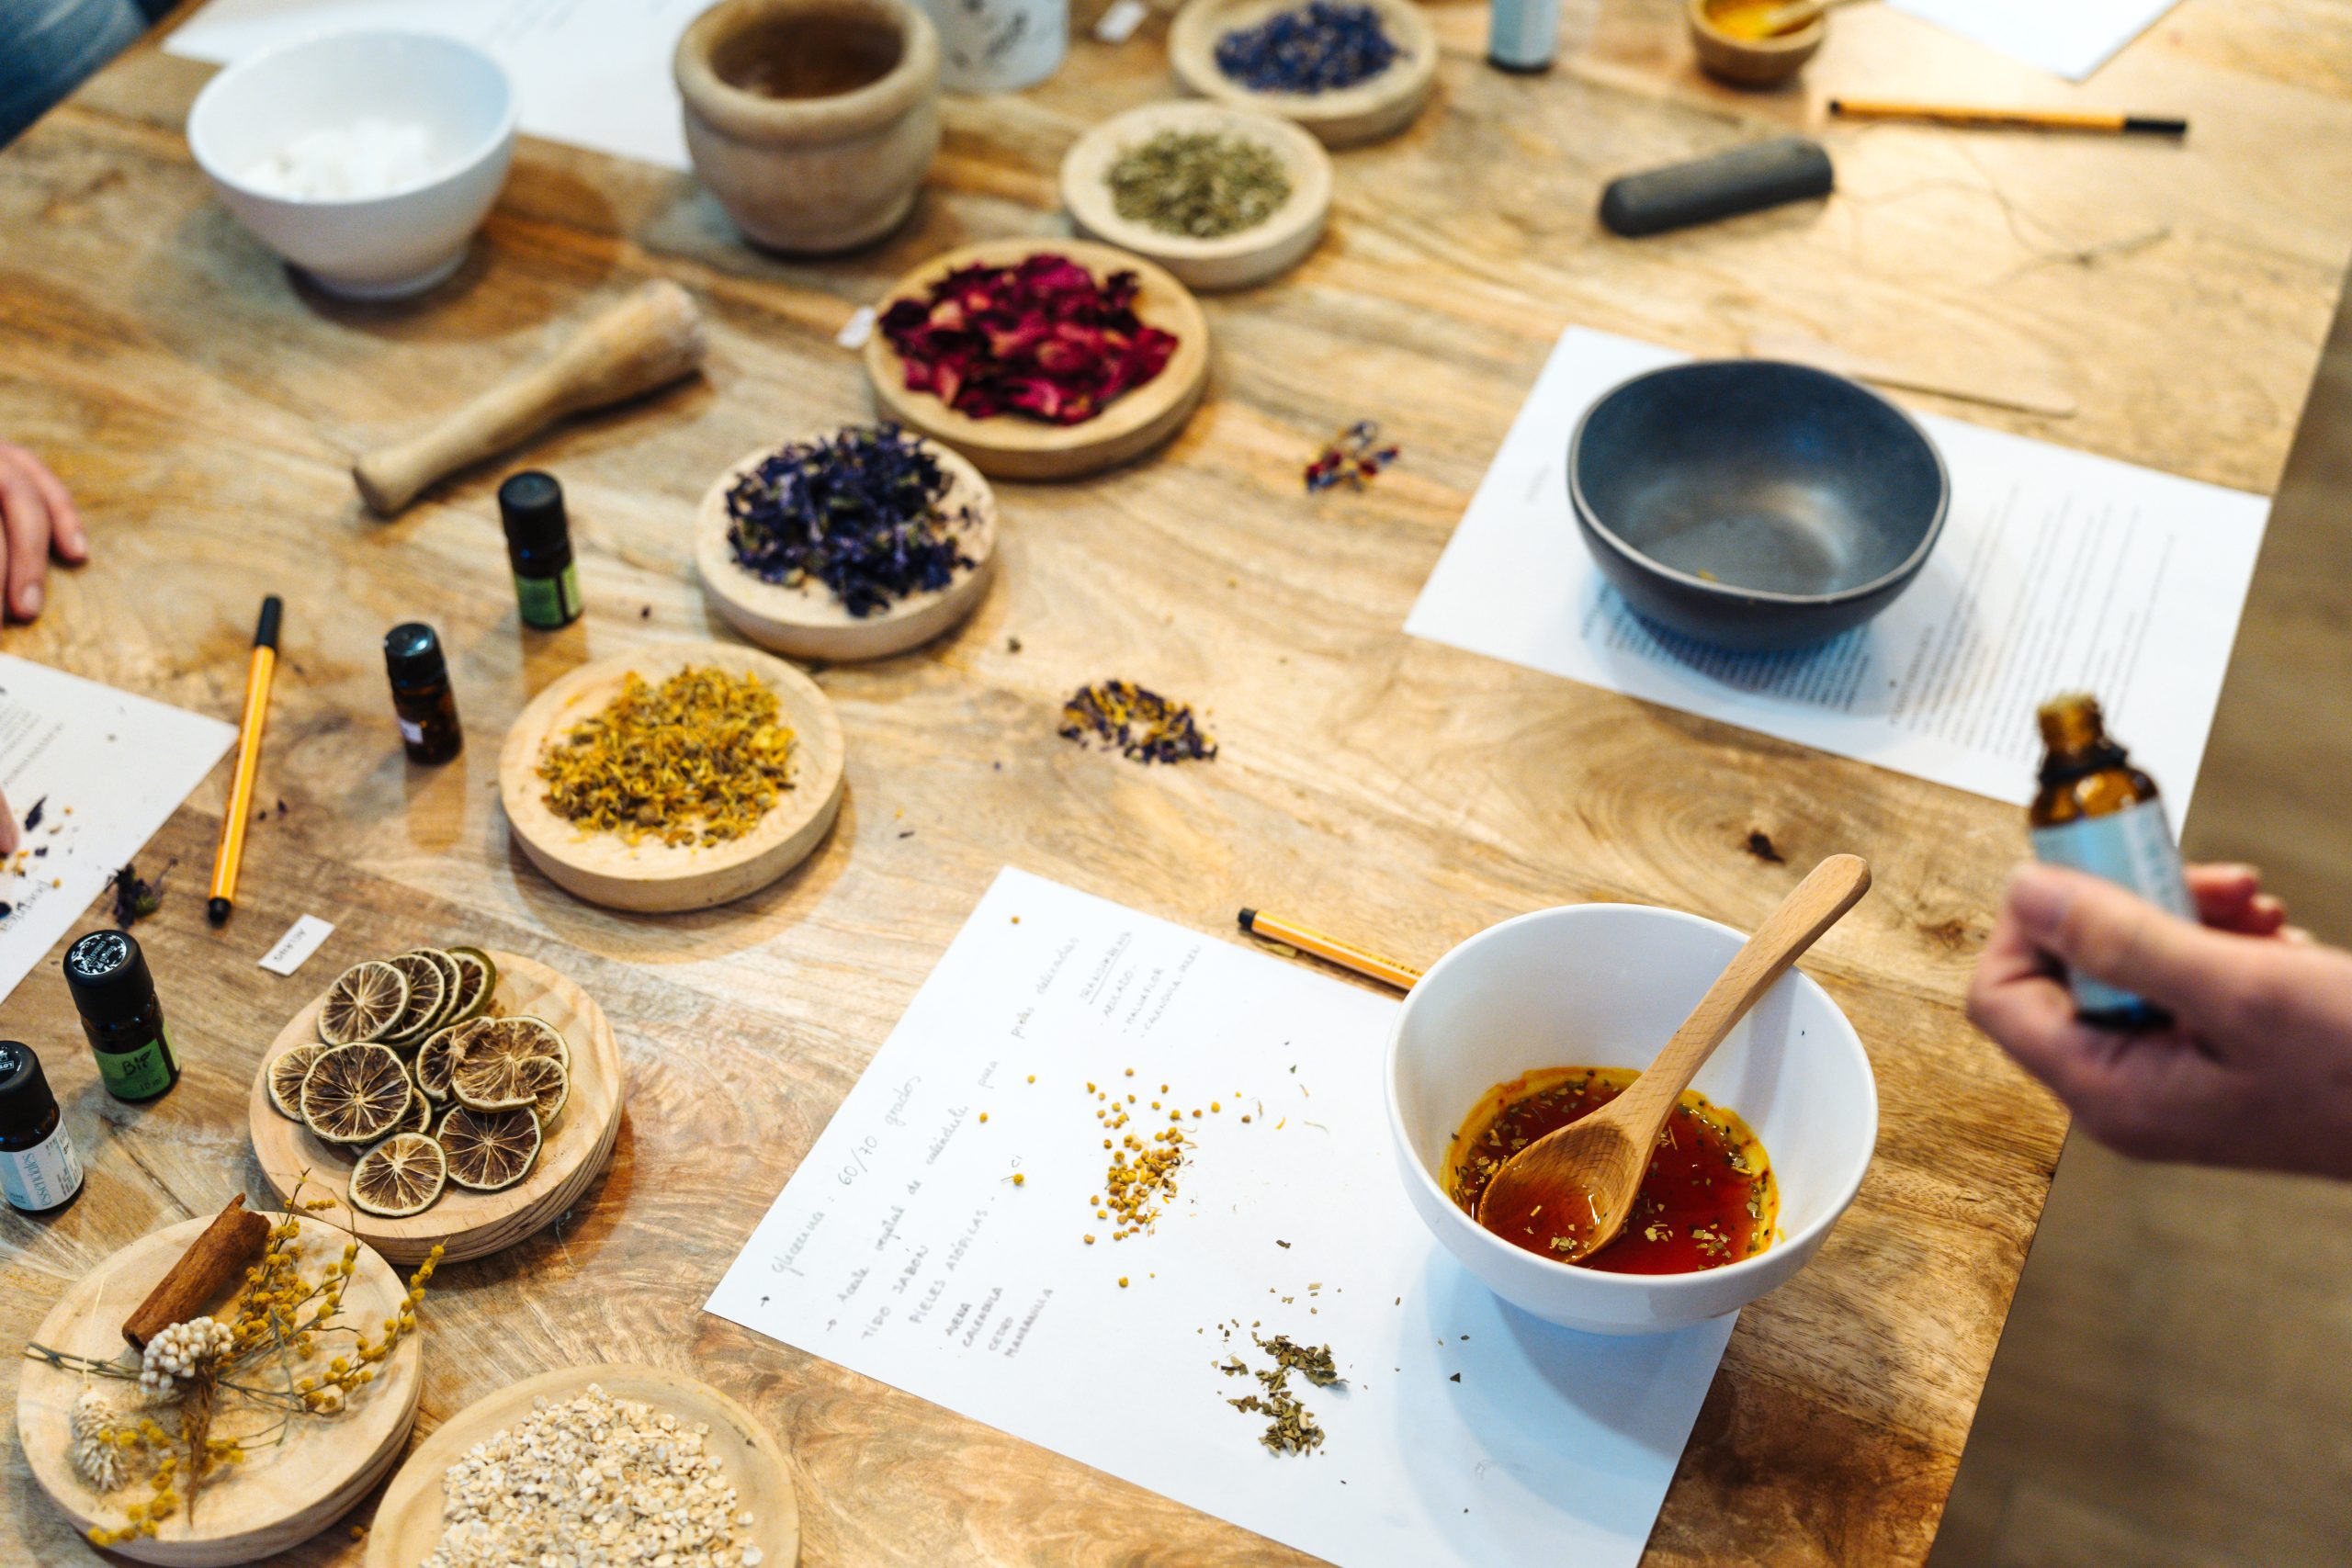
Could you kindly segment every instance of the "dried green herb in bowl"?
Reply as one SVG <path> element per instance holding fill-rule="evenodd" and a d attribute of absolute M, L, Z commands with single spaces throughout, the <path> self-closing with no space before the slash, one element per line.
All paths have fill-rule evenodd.
<path fill-rule="evenodd" d="M 766 581 L 797 588 L 812 580 L 826 584 L 851 616 L 863 618 L 884 611 L 896 601 L 948 588 L 956 573 L 975 564 L 963 541 L 977 521 L 971 507 L 950 502 L 954 481 L 928 444 L 888 424 L 845 427 L 830 437 L 786 445 L 738 477 L 726 496 L 729 547 L 737 566 Z"/>
<path fill-rule="evenodd" d="M 1246 136 L 1218 131 L 1189 131 L 1169 129 L 1124 152 L 1104 174 L 1117 215 L 1164 233 L 1201 239 L 1222 238 L 1257 227 L 1273 216 L 1290 198 L 1294 187 L 1282 159 L 1269 149 Z"/>

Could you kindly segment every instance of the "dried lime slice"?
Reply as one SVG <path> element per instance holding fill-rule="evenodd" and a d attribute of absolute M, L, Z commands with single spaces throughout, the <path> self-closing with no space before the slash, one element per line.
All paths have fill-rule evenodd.
<path fill-rule="evenodd" d="M 266 1067 L 267 1091 L 272 1104 L 281 1114 L 297 1121 L 302 1120 L 299 1100 L 304 1077 L 318 1057 L 330 1048 L 322 1043 L 304 1043 L 290 1047 L 272 1057 Z"/>
<path fill-rule="evenodd" d="M 452 1025 L 435 1032 L 419 1049 L 414 1063 L 414 1077 L 424 1097 L 436 1103 L 447 1101 L 450 1097 L 449 1078 L 456 1061 L 456 1043 L 463 1032 L 463 1025 Z"/>
<path fill-rule="evenodd" d="M 347 1191 L 353 1207 L 379 1216 L 403 1217 L 423 1212 L 442 1194 L 447 1177 L 447 1159 L 441 1146 L 431 1137 L 412 1131 L 385 1139 L 362 1156 L 352 1170 Z"/>
<path fill-rule="evenodd" d="M 462 1187 L 480 1191 L 496 1191 L 514 1186 L 528 1174 L 541 1147 L 542 1133 L 537 1117 L 527 1109 L 484 1112 L 458 1105 L 444 1115 L 436 1137 L 447 1156 L 449 1179 Z"/>
<path fill-rule="evenodd" d="M 450 1078 L 453 1096 L 460 1105 L 481 1111 L 545 1107 L 543 1122 L 560 1111 L 568 1089 L 569 1072 L 563 1064 L 549 1057 L 492 1058 L 478 1061 L 469 1051 L 458 1062 Z"/>
<path fill-rule="evenodd" d="M 440 973 L 444 982 L 443 995 L 435 1013 L 416 1032 L 415 1038 L 421 1039 L 452 1021 L 461 983 L 461 976 L 456 960 L 445 949 L 423 947 L 413 951 L 431 962 Z"/>
<path fill-rule="evenodd" d="M 482 950 L 471 947 L 458 947 L 446 950 L 446 956 L 458 967 L 458 984 L 453 995 L 451 1007 L 441 1021 L 445 1026 L 464 1022 L 484 1012 L 490 1005 L 499 975 L 495 964 Z"/>
<path fill-rule="evenodd" d="M 408 1002 L 409 983 L 400 969 L 386 962 L 370 960 L 351 966 L 328 989 L 317 1021 L 320 1040 L 334 1047 L 380 1039 L 398 1023 Z"/>
<path fill-rule="evenodd" d="M 399 1057 L 386 1045 L 356 1043 L 329 1048 L 315 1060 L 305 1077 L 298 1102 L 306 1126 L 324 1141 L 345 1144 L 369 1143 L 389 1134 L 400 1122 L 413 1094 L 411 1080 Z"/>
<path fill-rule="evenodd" d="M 411 1094 L 407 1108 L 386 1136 L 410 1133 L 423 1133 L 427 1131 L 433 1115 L 432 1102 L 421 1091 Z M 414 1069 L 409 1068 L 412 1089 L 416 1087 Z"/>
<path fill-rule="evenodd" d="M 383 961 L 400 972 L 408 984 L 408 995 L 401 1014 L 390 1029 L 379 1037 L 386 1043 L 401 1047 L 420 1040 L 441 1012 L 448 994 L 449 977 L 433 955 L 420 950 L 399 954 Z"/>
<path fill-rule="evenodd" d="M 567 1077 L 571 1054 L 560 1033 L 544 1021 L 525 1015 L 513 1018 L 479 1019 L 464 1027 L 451 1045 L 456 1061 L 450 1078 L 451 1091 L 459 1102 L 479 1110 L 513 1109 L 533 1104 L 548 1093 L 555 1079 L 547 1071 L 531 1068 L 528 1064 L 545 1063 Z"/>

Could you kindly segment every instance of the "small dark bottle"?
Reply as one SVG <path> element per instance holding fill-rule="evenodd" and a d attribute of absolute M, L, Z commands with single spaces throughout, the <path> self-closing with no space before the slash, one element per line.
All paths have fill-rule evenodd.
<path fill-rule="evenodd" d="M 125 931 L 107 930 L 85 934 L 67 950 L 62 967 L 106 1087 L 117 1099 L 130 1102 L 152 1100 L 171 1090 L 181 1074 L 148 966 L 137 942 Z"/>
<path fill-rule="evenodd" d="M 417 763 L 437 765 L 456 758 L 462 750 L 462 733 L 442 648 L 433 628 L 422 622 L 397 625 L 384 637 L 384 653 L 397 721 L 408 757 Z"/>
<path fill-rule="evenodd" d="M 522 621 L 535 628 L 552 630 L 568 625 L 582 614 L 582 605 L 561 488 L 552 476 L 535 469 L 511 475 L 499 488 L 498 498 Z"/>
<path fill-rule="evenodd" d="M 2128 750 L 2108 737 L 2098 702 L 2079 692 L 2056 697 L 2039 709 L 2038 719 L 2045 748 L 2037 795 L 2029 810 L 2030 835 L 2037 860 L 2103 877 L 2182 919 L 2197 919 L 2180 858 L 2156 785 L 2144 773 L 2130 764 Z M 2070 981 L 2078 1014 L 2084 1021 L 2120 1028 L 2145 1028 L 2167 1021 L 2164 1011 L 2140 997 L 2076 974 Z"/>
<path fill-rule="evenodd" d="M 0 1040 L 0 1196 L 20 1212 L 35 1213 L 56 1210 L 73 1200 L 82 1189 L 84 1175 L 78 1155 L 36 1055 L 22 1043 Z"/>

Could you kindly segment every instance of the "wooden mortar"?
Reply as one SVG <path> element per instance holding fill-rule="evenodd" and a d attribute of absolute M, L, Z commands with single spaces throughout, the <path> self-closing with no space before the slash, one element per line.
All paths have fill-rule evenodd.
<path fill-rule="evenodd" d="M 837 253 L 878 240 L 906 220 L 939 144 L 940 46 L 932 22 L 906 0 L 723 0 L 691 25 L 679 42 L 673 69 L 684 101 L 686 141 L 695 171 L 750 240 L 767 248 L 797 254 Z"/>

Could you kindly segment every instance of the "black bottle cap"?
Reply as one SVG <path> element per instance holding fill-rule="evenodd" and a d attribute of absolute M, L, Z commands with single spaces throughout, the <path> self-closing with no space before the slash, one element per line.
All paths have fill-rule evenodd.
<path fill-rule="evenodd" d="M 508 477 L 498 489 L 498 500 L 505 533 L 512 548 L 537 548 L 564 542 L 568 536 L 568 526 L 561 485 L 549 474 L 537 470 L 526 470 Z"/>
<path fill-rule="evenodd" d="M 28 1046 L 16 1041 L 0 1041 L 0 1122 L 23 1125 L 40 1122 L 54 1109 L 56 1103 L 38 1057 Z"/>
<path fill-rule="evenodd" d="M 430 626 L 421 622 L 406 622 L 392 627 L 383 639 L 387 671 L 394 686 L 408 688 L 428 687 L 441 683 L 447 677 L 446 660 L 436 634 Z"/>
<path fill-rule="evenodd" d="M 85 934 L 69 948 L 62 961 L 63 972 L 78 1010 L 86 1021 L 102 1026 L 126 1022 L 138 1017 L 153 998 L 153 986 L 144 957 L 135 939 L 122 931 L 104 930 Z"/>

